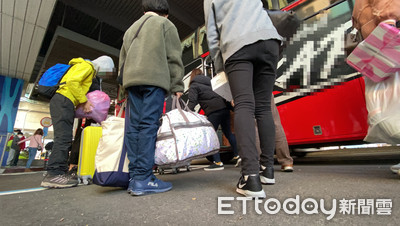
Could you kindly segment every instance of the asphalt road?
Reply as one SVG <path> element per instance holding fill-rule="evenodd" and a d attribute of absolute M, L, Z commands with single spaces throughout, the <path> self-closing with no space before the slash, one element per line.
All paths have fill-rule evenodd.
<path fill-rule="evenodd" d="M 291 173 L 279 172 L 280 166 L 275 164 L 276 185 L 264 186 L 267 196 L 264 200 L 243 201 L 235 192 L 235 186 L 240 176 L 240 169 L 228 164 L 223 171 L 209 172 L 202 170 L 203 165 L 193 165 L 194 169 L 190 172 L 183 171 L 178 174 L 170 174 L 160 175 L 159 178 L 173 183 L 173 190 L 160 194 L 137 197 L 129 196 L 124 189 L 99 187 L 95 185 L 84 185 L 69 189 L 25 190 L 38 188 L 42 177 L 42 172 L 34 172 L 18 174 L 0 174 L 0 225 L 215 225 L 336 225 L 398 225 L 397 220 L 400 213 L 400 176 L 392 173 L 389 169 L 390 165 L 400 163 L 400 147 L 387 147 L 389 148 L 340 150 L 316 153 L 311 153 L 305 157 L 295 159 L 295 171 Z M 19 189 L 26 189 L 12 194 L 8 193 Z M 246 208 L 242 207 L 245 202 Z"/>

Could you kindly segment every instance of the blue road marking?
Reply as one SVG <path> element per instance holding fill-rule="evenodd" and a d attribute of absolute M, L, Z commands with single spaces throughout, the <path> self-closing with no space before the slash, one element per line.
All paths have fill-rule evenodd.
<path fill-rule="evenodd" d="M 0 192 L 0 196 L 5 195 L 18 194 L 22 193 L 35 192 L 49 189 L 47 188 L 39 187 L 37 188 L 22 189 L 18 190 L 6 191 Z"/>

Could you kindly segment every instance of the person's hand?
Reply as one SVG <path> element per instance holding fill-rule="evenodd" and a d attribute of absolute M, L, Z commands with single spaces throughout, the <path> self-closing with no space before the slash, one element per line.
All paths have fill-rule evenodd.
<path fill-rule="evenodd" d="M 88 102 L 83 103 L 83 112 L 87 114 L 88 113 L 92 112 L 92 109 L 93 105 L 90 101 L 86 101 Z"/>
<path fill-rule="evenodd" d="M 232 107 L 234 107 L 235 106 L 234 101 L 235 100 L 231 100 L 231 102 L 230 102 Z"/>
<path fill-rule="evenodd" d="M 184 94 L 181 92 L 176 92 L 175 94 L 179 100 L 179 98 Z"/>

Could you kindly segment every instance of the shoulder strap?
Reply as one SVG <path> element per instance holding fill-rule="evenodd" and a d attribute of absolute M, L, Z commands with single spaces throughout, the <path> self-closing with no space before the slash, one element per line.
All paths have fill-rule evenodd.
<path fill-rule="evenodd" d="M 145 22 L 151 17 L 153 16 L 150 16 L 146 18 L 139 27 L 133 38 L 132 37 L 130 48 L 132 44 L 134 39 L 136 39 Z"/>
<path fill-rule="evenodd" d="M 136 33 L 133 38 L 132 38 L 130 47 L 128 48 L 130 48 L 134 40 L 138 35 L 145 22 L 151 17 L 153 16 L 150 16 L 146 18 L 139 27 Z M 126 62 L 123 62 L 121 67 L 121 71 L 123 70 L 124 64 Z"/>
<path fill-rule="evenodd" d="M 145 22 L 151 17 L 153 16 L 150 16 L 146 18 L 139 27 L 135 35 L 132 40 L 132 41 L 137 37 Z"/>
<path fill-rule="evenodd" d="M 35 136 L 34 134 L 33 136 L 34 139 L 37 143 L 39 148 L 40 145 Z"/>

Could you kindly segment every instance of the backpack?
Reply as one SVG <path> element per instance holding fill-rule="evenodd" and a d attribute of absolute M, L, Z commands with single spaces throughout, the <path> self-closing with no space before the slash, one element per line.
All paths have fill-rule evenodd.
<path fill-rule="evenodd" d="M 71 67 L 71 65 L 59 64 L 59 63 L 51 67 L 43 74 L 38 83 L 38 90 L 37 90 L 39 94 L 50 99 L 51 99 L 59 87 L 61 85 L 66 83 L 64 83 L 60 84 L 60 82 L 65 74 L 66 74 Z"/>

